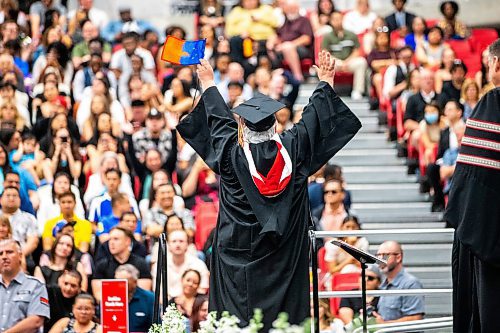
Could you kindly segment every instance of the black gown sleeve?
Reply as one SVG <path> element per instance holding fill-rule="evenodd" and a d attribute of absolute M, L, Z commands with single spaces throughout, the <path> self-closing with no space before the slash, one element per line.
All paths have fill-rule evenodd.
<path fill-rule="evenodd" d="M 203 93 L 199 102 L 193 111 L 180 121 L 176 129 L 186 141 L 200 156 L 215 173 L 222 174 L 221 169 L 226 169 L 228 166 L 224 164 L 229 162 L 229 149 L 237 143 L 238 125 L 230 111 L 216 87 L 214 86 L 209 88 Z"/>
<path fill-rule="evenodd" d="M 298 152 L 297 166 L 302 169 L 309 175 L 313 174 L 333 157 L 344 145 L 348 143 L 361 127 L 361 123 L 351 110 L 347 107 L 329 84 L 322 81 L 318 85 L 310 99 L 308 104 L 304 109 L 301 120 L 291 129 L 283 134 L 284 137 L 291 135 L 296 139 Z"/>

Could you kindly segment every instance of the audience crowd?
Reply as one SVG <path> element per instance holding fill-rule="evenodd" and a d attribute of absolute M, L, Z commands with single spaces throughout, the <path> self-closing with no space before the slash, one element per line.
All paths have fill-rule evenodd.
<path fill-rule="evenodd" d="M 69 11 L 64 0 L 0 1 L 0 290 L 0 331 L 101 332 L 98 319 L 101 280 L 119 278 L 128 280 L 130 331 L 146 332 L 151 324 L 159 235 L 166 232 L 168 247 L 168 299 L 189 319 L 192 331 L 207 317 L 207 300 L 211 247 L 218 209 L 218 178 L 174 130 L 180 119 L 191 111 L 201 94 L 193 67 L 178 67 L 161 61 L 162 35 L 206 40 L 205 58 L 214 66 L 217 87 L 231 109 L 259 92 L 285 103 L 286 107 L 277 114 L 277 132 L 289 130 L 300 117 L 300 108 L 296 103 L 300 85 L 310 76 L 309 70 L 319 49 L 327 49 L 336 59 L 338 81 L 352 73 L 352 99 L 358 100 L 368 95 L 375 110 L 379 105 L 389 126 L 389 139 L 397 140 L 402 154 L 407 154 L 411 173 L 418 169 L 423 190 L 433 192 L 433 211 L 443 209 L 465 123 L 482 94 L 489 90 L 486 47 L 458 17 L 459 7 L 453 0 L 441 3 L 442 19 L 421 18 L 405 10 L 405 0 L 393 0 L 394 12 L 385 18 L 372 11 L 368 0 L 357 0 L 354 10 L 340 13 L 332 0 L 318 0 L 316 10 L 302 11 L 298 0 L 283 0 L 267 6 L 258 0 L 242 0 L 228 11 L 220 0 L 201 0 L 195 34 L 189 36 L 182 26 L 168 26 L 163 34 L 145 20 L 135 19 L 130 6 L 119 5 L 119 19 L 111 21 L 107 13 L 95 7 L 92 0 L 79 0 L 77 9 Z M 362 223 L 350 212 L 351 198 L 339 166 L 328 165 L 311 178 L 309 192 L 314 219 L 322 230 L 360 230 Z M 368 274 L 371 289 L 419 288 L 421 283 L 403 269 L 403 248 L 393 241 L 380 246 L 378 255 L 388 260 L 386 268 Z M 370 300 L 376 322 L 417 319 L 425 314 L 421 297 L 387 299 Z M 344 299 L 334 307 L 322 302 L 321 329 L 339 332 L 359 315 L 359 303 Z M 344 251 L 326 246 L 323 250 L 326 274 L 355 274 L 358 284 L 359 267 Z M 364 238 L 346 237 L 350 244 L 366 251 L 370 243 Z M 464 42 L 471 44 L 472 55 L 462 59 Z M 477 63 L 476 71 L 465 63 Z"/>

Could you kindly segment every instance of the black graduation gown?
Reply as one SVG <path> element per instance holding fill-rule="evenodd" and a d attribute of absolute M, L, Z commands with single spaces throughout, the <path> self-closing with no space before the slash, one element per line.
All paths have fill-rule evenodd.
<path fill-rule="evenodd" d="M 500 285 L 498 281 L 500 274 L 500 112 L 500 88 L 496 88 L 482 98 L 468 120 L 450 191 L 449 201 L 445 217 L 446 221 L 456 229 L 452 258 L 454 332 L 500 332 L 500 323 L 497 318 L 500 307 Z"/>
<path fill-rule="evenodd" d="M 307 180 L 354 136 L 361 127 L 360 122 L 326 82 L 320 82 L 303 113 L 302 120 L 291 129 L 281 134 L 281 139 L 290 156 L 293 166 L 291 179 L 285 190 L 278 197 L 268 198 L 261 195 L 252 181 L 247 163 L 242 149 L 237 142 L 237 124 L 216 88 L 212 87 L 204 91 L 198 106 L 176 126 L 180 134 L 221 178 L 220 185 L 220 210 L 214 242 L 210 273 L 210 310 L 219 312 L 228 311 L 241 319 L 241 325 L 247 325 L 256 308 L 262 309 L 264 314 L 264 331 L 268 330 L 280 312 L 288 312 L 291 323 L 300 323 L 309 315 L 308 236 L 308 227 L 310 216 L 307 187 Z M 256 144 L 252 151 L 260 149 L 264 157 L 272 141 Z"/>

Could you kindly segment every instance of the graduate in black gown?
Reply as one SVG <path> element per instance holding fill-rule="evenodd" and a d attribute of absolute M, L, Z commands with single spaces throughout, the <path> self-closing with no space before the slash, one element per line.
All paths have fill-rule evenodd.
<path fill-rule="evenodd" d="M 220 177 L 220 211 L 214 240 L 211 264 L 209 306 L 210 310 L 219 312 L 226 311 L 240 318 L 242 327 L 247 325 L 255 309 L 261 309 L 264 315 L 265 333 L 280 312 L 288 312 L 291 323 L 300 324 L 309 314 L 308 226 L 310 221 L 307 180 L 354 136 L 361 127 L 359 120 L 341 100 L 333 89 L 334 61 L 327 52 L 321 52 L 316 70 L 320 81 L 302 115 L 302 120 L 291 129 L 280 135 L 275 134 L 276 121 L 273 113 L 286 106 L 263 95 L 259 95 L 245 102 L 233 111 L 240 115 L 238 122 L 224 102 L 213 81 L 213 71 L 208 62 L 202 61 L 197 71 L 204 92 L 197 107 L 179 123 L 177 129 L 182 136 Z"/>
<path fill-rule="evenodd" d="M 489 74 L 495 88 L 482 97 L 468 120 L 453 178 L 445 219 L 456 229 L 452 257 L 454 332 L 500 332 L 500 321 L 498 317 L 500 306 L 500 59 L 500 38 L 489 47 Z"/>

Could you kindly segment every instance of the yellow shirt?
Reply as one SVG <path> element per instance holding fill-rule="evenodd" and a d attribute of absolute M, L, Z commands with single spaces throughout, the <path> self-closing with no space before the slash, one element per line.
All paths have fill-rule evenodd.
<path fill-rule="evenodd" d="M 226 33 L 229 37 L 238 36 L 247 31 L 249 35 L 253 40 L 265 40 L 275 35 L 275 28 L 278 26 L 279 22 L 272 7 L 268 5 L 262 5 L 257 8 L 250 10 L 238 6 L 231 10 L 226 19 L 225 27 L 226 29 Z M 252 18 L 252 15 L 255 19 L 255 22 Z"/>
<path fill-rule="evenodd" d="M 92 235 L 92 227 L 91 223 L 87 220 L 78 218 L 76 215 L 73 215 L 73 219 L 76 223 L 74 226 L 74 235 L 75 247 L 79 248 L 81 242 L 86 242 L 90 244 Z M 53 229 L 58 222 L 64 220 L 63 215 L 61 214 L 54 218 L 50 219 L 46 221 L 42 235 L 42 238 L 51 238 L 54 242 L 55 238 L 53 236 Z"/>

